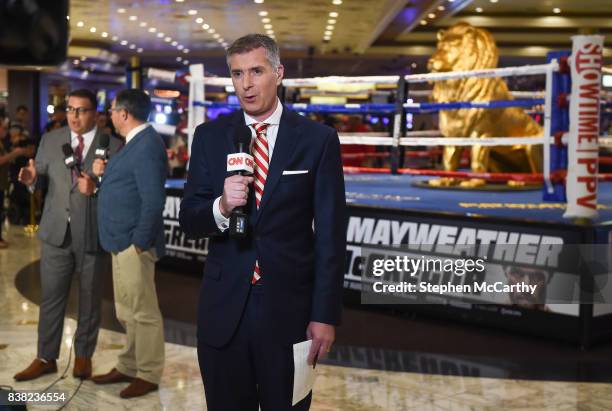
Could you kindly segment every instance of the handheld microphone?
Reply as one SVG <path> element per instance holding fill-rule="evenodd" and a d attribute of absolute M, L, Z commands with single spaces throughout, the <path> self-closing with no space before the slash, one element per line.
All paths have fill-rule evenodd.
<path fill-rule="evenodd" d="M 81 175 L 81 171 L 80 167 L 75 158 L 73 150 L 70 144 L 66 143 L 62 146 L 62 150 L 65 158 L 64 157 L 64 162 L 66 166 L 72 170 L 75 170 L 79 176 Z"/>
<path fill-rule="evenodd" d="M 108 149 L 110 141 L 110 137 L 106 134 L 102 134 L 99 139 L 99 147 L 95 150 L 94 157 L 95 159 L 99 159 L 106 160 L 108 157 Z"/>
<path fill-rule="evenodd" d="M 254 160 L 250 153 L 250 144 L 252 136 L 250 128 L 247 125 L 236 129 L 233 140 L 236 147 L 236 153 L 228 154 L 227 159 L 227 171 L 242 175 L 249 175 L 253 173 Z M 230 218 L 230 228 L 229 235 L 233 238 L 244 238 L 247 232 L 248 218 L 242 207 L 237 207 L 232 210 Z"/>

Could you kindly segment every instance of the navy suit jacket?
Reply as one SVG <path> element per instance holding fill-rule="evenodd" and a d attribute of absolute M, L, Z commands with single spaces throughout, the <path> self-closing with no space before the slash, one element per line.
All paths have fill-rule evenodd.
<path fill-rule="evenodd" d="M 132 244 L 144 250 L 150 250 L 153 246 L 159 259 L 165 254 L 165 240 L 162 214 L 165 204 L 165 183 L 167 172 L 167 156 L 164 142 L 155 130 L 150 126 L 140 132 L 114 156 L 108 161 L 98 193 L 98 222 L 101 245 L 108 252 L 117 253 L 126 249 Z"/>
<path fill-rule="evenodd" d="M 266 321 L 262 326 L 269 337 L 287 345 L 305 340 L 308 322 L 314 321 L 335 325 L 340 324 L 346 239 L 345 192 L 338 137 L 335 130 L 301 116 L 284 108 L 259 211 L 255 207 L 254 191 L 251 185 L 246 210 L 248 217 L 248 236 L 240 240 L 228 238 L 228 230 L 221 233 L 216 224 L 212 209 L 214 200 L 223 194 L 224 179 L 229 175 L 226 170 L 226 156 L 235 151 L 233 136 L 236 128 L 245 126 L 243 111 L 238 111 L 227 117 L 201 125 L 196 129 L 192 146 L 189 172 L 179 216 L 181 228 L 191 237 L 211 236 L 200 294 L 198 313 L 198 339 L 206 344 L 218 347 L 228 344 L 239 323 L 249 292 L 251 278 L 256 259 L 261 269 L 265 296 L 263 310 Z M 292 170 L 309 170 L 302 174 L 282 174 Z"/>

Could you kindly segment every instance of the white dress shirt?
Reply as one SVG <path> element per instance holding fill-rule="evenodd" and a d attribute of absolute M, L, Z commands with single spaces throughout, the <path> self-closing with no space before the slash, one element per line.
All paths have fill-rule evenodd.
<path fill-rule="evenodd" d="M 145 129 L 151 125 L 148 123 L 144 123 L 130 130 L 126 136 L 125 142 L 126 146 L 137 134 Z"/>
<path fill-rule="evenodd" d="M 277 97 L 277 106 L 274 112 L 269 117 L 262 121 L 257 121 L 245 112 L 243 112 L 246 125 L 250 126 L 256 123 L 265 123 L 269 124 L 266 130 L 266 136 L 268 144 L 269 159 L 267 160 L 271 163 L 281 118 L 283 110 L 283 106 Z M 218 229 L 223 232 L 229 227 L 229 219 L 222 215 L 219 204 L 221 199 L 221 195 L 213 202 L 213 213 Z M 252 136 L 251 145 L 253 145 L 255 135 L 255 131 L 253 127 L 250 127 Z"/>
<path fill-rule="evenodd" d="M 84 148 L 82 154 L 82 161 L 86 158 L 88 152 L 91 146 L 97 131 L 97 127 L 94 127 L 93 129 L 86 133 L 82 135 L 84 142 Z M 77 139 L 78 133 L 71 130 L 71 146 L 75 152 L 79 144 L 78 137 Z"/>

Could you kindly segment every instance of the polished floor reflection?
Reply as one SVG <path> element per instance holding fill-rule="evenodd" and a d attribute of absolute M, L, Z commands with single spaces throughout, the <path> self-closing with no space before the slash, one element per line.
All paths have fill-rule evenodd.
<path fill-rule="evenodd" d="M 473 348 L 465 347 L 459 355 L 451 356 L 436 348 L 453 342 L 466 328 L 433 323 L 419 328 L 412 338 L 422 339 L 426 330 L 432 340 L 410 345 L 402 343 L 411 330 L 406 326 L 399 328 L 398 324 L 412 324 L 409 319 L 390 319 L 388 315 L 348 308 L 346 329 L 339 332 L 339 344 L 326 364 L 320 366 L 312 408 L 317 411 L 436 410 L 495 410 L 504 409 L 537 410 L 612 410 L 612 384 L 595 382 L 547 381 L 546 374 L 554 377 L 564 361 L 585 361 L 589 364 L 600 362 L 601 381 L 608 381 L 612 368 L 604 358 L 611 348 L 606 346 L 596 349 L 594 353 L 581 354 L 573 347 L 519 338 L 490 352 L 500 355 L 476 361 Z M 70 307 L 64 330 L 64 343 L 58 365 L 60 372 L 34 381 L 19 383 L 13 381 L 12 376 L 31 361 L 35 355 L 39 292 L 36 263 L 39 258 L 39 245 L 36 239 L 24 235 L 20 228 L 13 228 L 8 234 L 11 247 L 0 252 L 0 385 L 10 385 L 17 389 L 42 389 L 55 380 L 66 367 L 75 324 L 70 312 L 74 311 L 74 302 Z M 98 386 L 86 380 L 65 410 L 113 409 L 156 410 L 205 410 L 206 406 L 194 348 L 192 299 L 162 294 L 161 303 L 165 319 L 167 361 L 159 391 L 135 400 L 122 400 L 117 396 L 123 385 Z M 94 359 L 94 372 L 104 372 L 112 368 L 124 337 L 116 323 L 107 282 L 104 292 L 104 322 Z M 516 365 L 517 352 L 535 348 L 535 353 L 520 358 L 531 358 L 536 367 L 542 367 L 541 377 L 536 380 L 523 380 L 521 367 Z M 172 281 L 187 289 L 198 283 L 197 277 L 181 277 L 180 281 L 160 269 L 160 281 Z M 72 394 L 79 384 L 72 376 L 70 364 L 67 377 L 56 384 L 55 388 Z M 478 338 L 497 344 L 507 339 L 507 335 L 483 332 Z M 179 308 L 167 314 L 163 307 L 169 304 Z M 504 359 L 502 347 L 506 347 L 509 357 Z M 28 409 L 50 409 L 43 406 L 32 406 Z M 509 365 L 519 371 L 509 373 Z M 446 327 L 450 334 L 440 333 Z M 545 356 L 546 351 L 556 355 Z M 571 375 L 580 375 L 581 369 Z M 385 328 L 388 338 L 384 341 Z"/>

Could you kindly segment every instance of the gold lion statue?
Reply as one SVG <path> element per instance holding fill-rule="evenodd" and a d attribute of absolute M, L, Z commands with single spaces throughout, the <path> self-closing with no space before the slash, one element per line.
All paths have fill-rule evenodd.
<path fill-rule="evenodd" d="M 494 137 L 537 137 L 543 134 L 542 128 L 519 107 L 512 108 L 443 110 L 439 112 L 439 125 L 442 135 L 449 137 L 489 138 Z M 472 26 L 466 22 L 461 22 L 437 33 L 437 49 L 428 62 L 428 67 L 431 72 L 463 71 L 481 69 L 496 68 L 498 61 L 498 50 L 492 35 L 486 30 Z M 539 172 L 542 168 L 542 145 L 523 145 L 492 147 L 484 147 L 476 144 L 471 147 L 471 169 L 475 172 Z M 434 82 L 432 98 L 435 102 L 452 102 L 465 101 L 472 102 L 514 99 L 505 82 L 499 78 L 466 78 L 465 79 L 438 81 Z M 444 169 L 453 171 L 457 169 L 464 147 L 445 146 L 443 153 Z M 431 180 L 431 185 L 452 185 L 459 182 L 455 179 Z M 484 184 L 483 180 L 474 179 L 461 183 L 465 186 L 478 186 Z"/>

